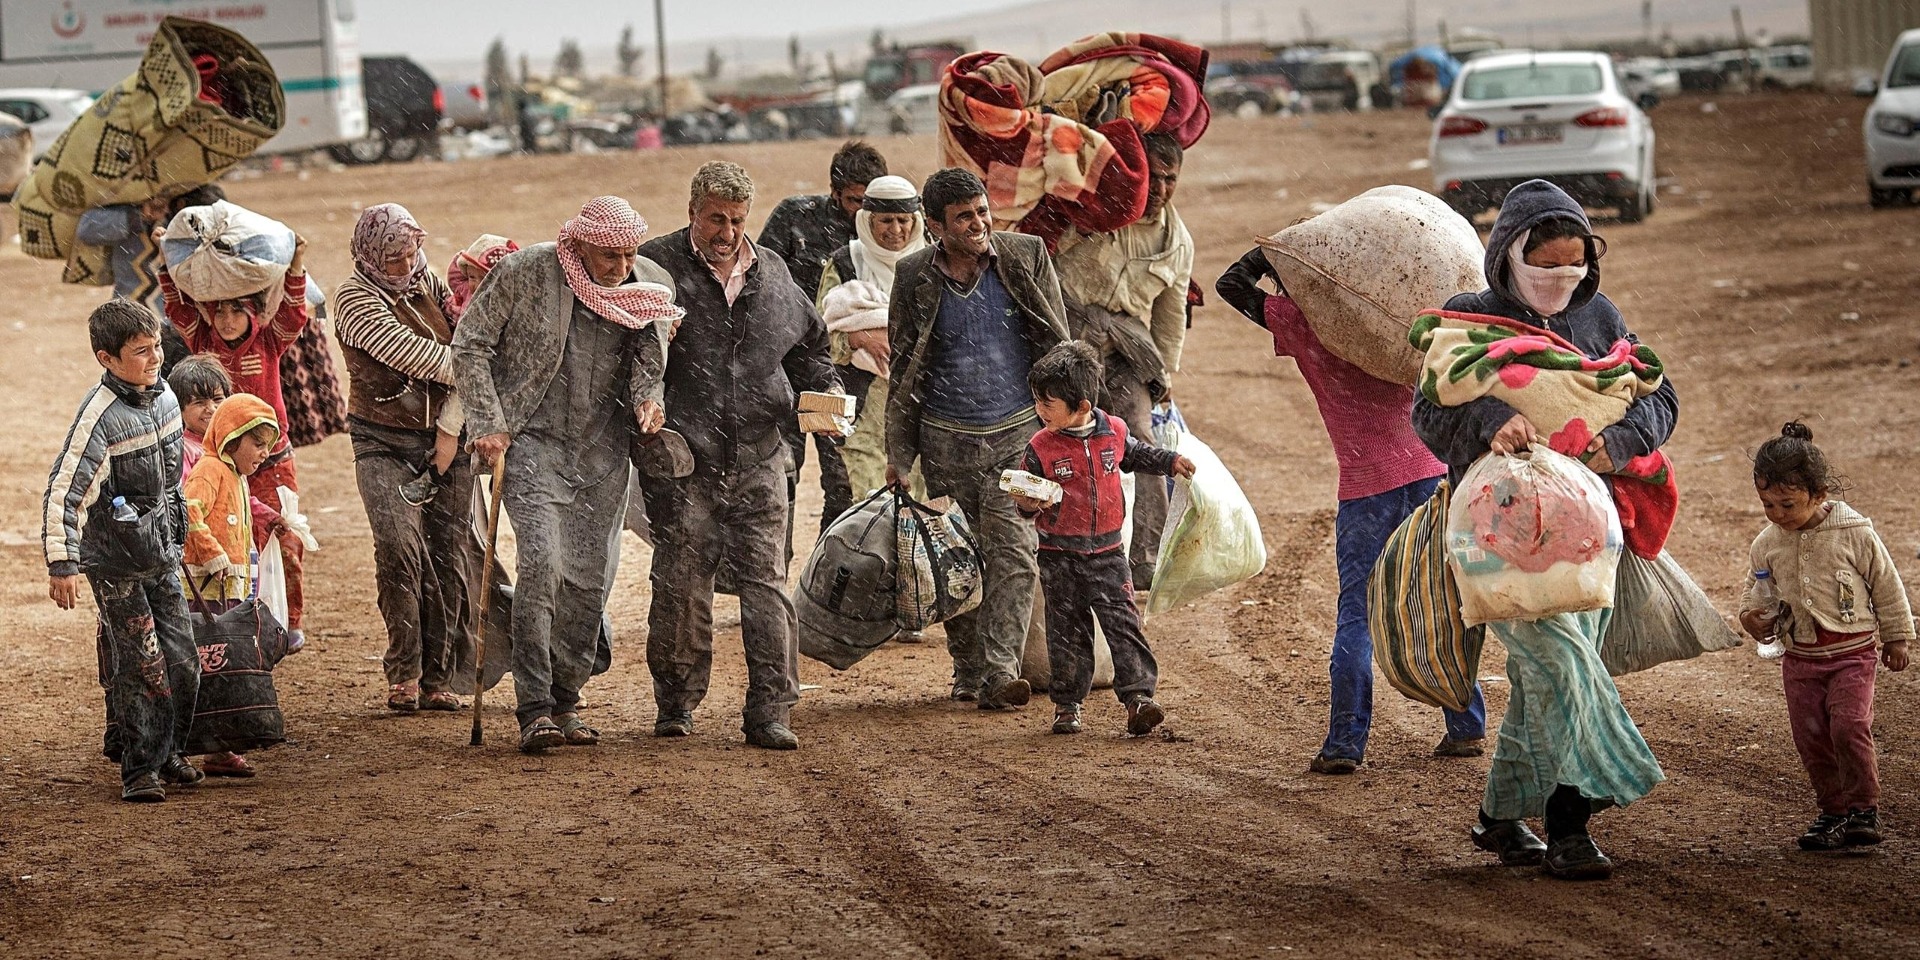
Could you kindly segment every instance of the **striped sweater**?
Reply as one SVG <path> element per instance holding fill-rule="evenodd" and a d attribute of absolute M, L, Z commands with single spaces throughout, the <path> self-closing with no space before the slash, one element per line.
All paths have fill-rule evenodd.
<path fill-rule="evenodd" d="M 334 296 L 335 322 L 350 375 L 350 411 L 354 417 L 385 426 L 403 429 L 426 429 L 436 425 L 444 432 L 458 435 L 465 417 L 451 391 L 454 383 L 450 289 L 439 276 L 429 271 L 417 286 L 403 296 L 396 296 L 366 281 L 358 272 L 338 286 Z"/>

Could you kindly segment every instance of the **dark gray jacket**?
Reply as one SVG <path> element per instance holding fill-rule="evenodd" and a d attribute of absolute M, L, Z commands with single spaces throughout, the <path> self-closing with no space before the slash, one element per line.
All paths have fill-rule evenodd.
<path fill-rule="evenodd" d="M 1590 259 L 1588 272 L 1564 312 L 1543 318 L 1512 291 L 1508 250 L 1520 233 L 1548 219 L 1562 217 L 1589 224 L 1581 206 L 1559 188 L 1543 180 L 1531 180 L 1516 187 L 1507 195 L 1486 247 L 1485 274 L 1491 287 L 1484 291 L 1456 295 L 1445 304 L 1447 310 L 1505 317 L 1548 329 L 1566 338 L 1589 357 L 1602 356 L 1620 339 L 1638 342 L 1611 301 L 1599 292 L 1600 263 Z M 1419 395 L 1411 415 L 1415 431 L 1439 459 L 1449 465 L 1451 478 L 1457 483 L 1468 467 L 1488 450 L 1491 438 L 1516 412 L 1508 403 L 1488 396 L 1457 407 L 1441 407 Z M 1601 431 L 1609 457 L 1616 466 L 1658 449 L 1667 442 L 1677 423 L 1678 401 L 1670 376 L 1655 392 L 1635 401 L 1620 422 Z"/>
<path fill-rule="evenodd" d="M 777 254 L 760 245 L 741 292 L 730 307 L 721 283 L 695 252 L 685 228 L 642 245 L 639 253 L 660 265 L 676 282 L 679 303 L 688 313 L 670 349 L 665 378 L 667 426 L 685 435 L 699 473 L 731 472 L 742 465 L 770 460 L 780 448 L 780 428 L 796 417 L 795 389 L 838 392 L 841 387 L 830 362 L 826 327 Z"/>
<path fill-rule="evenodd" d="M 519 433 L 538 408 L 561 364 L 576 302 L 551 241 L 523 249 L 503 259 L 486 276 L 455 329 L 452 345 L 456 395 L 464 406 L 469 437 Z M 662 398 L 661 379 L 671 324 L 654 322 L 650 328 L 660 338 L 659 350 L 637 350 L 631 378 L 631 404 Z M 674 287 L 673 278 L 658 265 L 644 258 L 636 260 L 633 274 L 636 279 Z"/>
<path fill-rule="evenodd" d="M 934 259 L 940 248 L 929 247 L 903 258 L 897 265 L 889 308 L 890 384 L 886 416 L 888 461 L 904 475 L 919 454 L 923 378 L 932 334 L 946 283 Z M 1026 334 L 1032 361 L 1069 337 L 1058 279 L 1043 241 L 1033 236 L 995 231 L 990 238 L 993 255 L 989 268 L 994 270 L 1027 321 Z"/>
<path fill-rule="evenodd" d="M 178 568 L 186 524 L 182 487 L 182 417 L 174 395 L 163 381 L 146 388 L 136 387 L 106 373 L 84 398 L 51 471 L 43 505 L 43 543 L 50 576 L 69 576 L 84 572 L 93 577 L 147 578 Z M 123 496 L 139 517 L 131 522 L 115 519 L 111 502 Z"/>

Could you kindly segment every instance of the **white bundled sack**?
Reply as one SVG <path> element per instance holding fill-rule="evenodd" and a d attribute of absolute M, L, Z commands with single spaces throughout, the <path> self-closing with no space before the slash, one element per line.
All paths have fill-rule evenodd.
<path fill-rule="evenodd" d="M 217 201 L 211 205 L 185 208 L 173 217 L 163 237 L 162 248 L 171 278 L 182 293 L 199 302 L 234 299 L 264 292 L 267 296 L 262 316 L 271 317 L 283 298 L 283 282 L 295 249 L 295 233 L 284 224 L 227 201 Z"/>
<path fill-rule="evenodd" d="M 1612 606 L 1623 538 L 1617 514 L 1604 481 L 1576 460 L 1540 446 L 1514 457 L 1489 453 L 1473 464 L 1453 493 L 1447 519 L 1447 549 L 1462 601 L 1462 617 L 1467 626 L 1507 620 L 1536 620 L 1562 613 L 1589 611 Z"/>
<path fill-rule="evenodd" d="M 1230 472 L 1208 446 L 1189 433 L 1170 434 L 1170 449 L 1195 463 L 1194 477 L 1177 481 L 1168 513 L 1169 521 L 1163 533 L 1147 613 L 1162 613 L 1214 590 L 1246 580 L 1262 571 L 1267 556 L 1255 511 Z"/>
<path fill-rule="evenodd" d="M 1379 379 L 1410 386 L 1416 384 L 1423 356 L 1409 344 L 1409 326 L 1417 312 L 1439 306 L 1458 293 L 1484 289 L 1484 248 L 1473 225 L 1436 196 L 1414 188 L 1395 185 L 1375 188 L 1259 242 L 1291 298 L 1296 301 L 1316 334 L 1331 352 Z"/>
<path fill-rule="evenodd" d="M 256 562 L 254 594 L 283 626 L 288 622 L 289 604 L 283 555 L 277 538 L 269 537 L 266 546 L 256 553 Z"/>

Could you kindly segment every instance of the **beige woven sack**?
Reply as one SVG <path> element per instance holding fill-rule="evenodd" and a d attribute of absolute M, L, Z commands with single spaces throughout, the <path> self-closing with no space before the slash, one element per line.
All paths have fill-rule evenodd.
<path fill-rule="evenodd" d="M 1484 289 L 1484 250 L 1474 226 L 1432 194 L 1409 187 L 1395 185 L 1375 188 L 1258 242 L 1293 300 L 1297 302 L 1318 337 L 1330 351 L 1379 379 L 1410 386 L 1417 384 L 1422 357 L 1407 340 L 1410 323 L 1419 311 L 1440 306 L 1453 295 Z"/>

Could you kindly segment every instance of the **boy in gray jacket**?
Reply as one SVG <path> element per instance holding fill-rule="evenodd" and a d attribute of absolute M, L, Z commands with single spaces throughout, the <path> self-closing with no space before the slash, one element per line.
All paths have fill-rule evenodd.
<path fill-rule="evenodd" d="M 186 523 L 181 487 L 182 421 L 176 398 L 160 378 L 162 356 L 160 320 L 148 307 L 118 297 L 95 309 L 88 320 L 91 345 L 105 373 L 83 400 L 52 469 L 44 501 L 43 541 L 49 573 L 49 596 L 62 610 L 75 607 L 83 574 L 92 590 L 98 611 L 100 680 L 107 691 L 107 752 L 122 764 L 123 801 L 164 801 L 166 784 L 193 786 L 205 776 L 176 752 L 186 742 L 198 694 L 199 662 L 178 572 Z"/>

